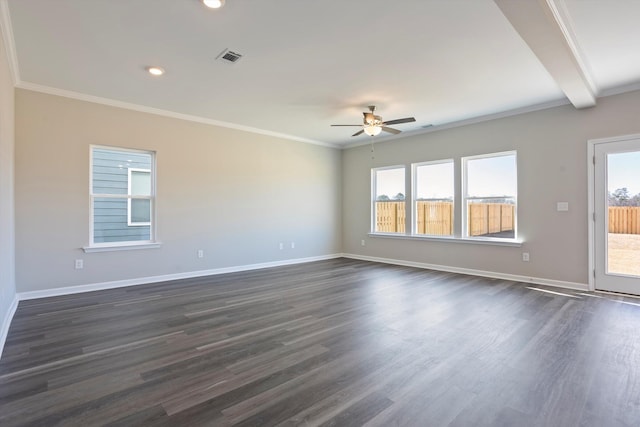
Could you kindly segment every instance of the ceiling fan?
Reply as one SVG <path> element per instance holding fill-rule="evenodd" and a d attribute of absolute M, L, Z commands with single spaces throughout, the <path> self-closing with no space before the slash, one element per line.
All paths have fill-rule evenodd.
<path fill-rule="evenodd" d="M 406 118 L 383 121 L 381 116 L 374 114 L 376 107 L 374 106 L 368 106 L 370 112 L 363 112 L 364 117 L 363 120 L 363 124 L 353 125 L 330 125 L 333 126 L 355 126 L 362 127 L 362 129 L 351 136 L 357 136 L 363 133 L 371 136 L 375 136 L 379 134 L 383 131 L 394 134 L 400 133 L 402 131 L 387 126 L 390 125 L 413 122 L 416 121 L 414 117 L 410 117 Z"/>

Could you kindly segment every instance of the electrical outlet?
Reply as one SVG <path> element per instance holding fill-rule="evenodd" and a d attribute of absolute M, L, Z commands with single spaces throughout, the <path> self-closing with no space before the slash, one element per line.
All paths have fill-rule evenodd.
<path fill-rule="evenodd" d="M 525 262 L 529 262 L 530 258 L 530 254 L 527 252 L 523 252 L 522 255 L 522 261 Z"/>
<path fill-rule="evenodd" d="M 78 269 L 83 269 L 83 259 L 76 259 L 75 262 L 75 269 L 80 270 Z"/>
<path fill-rule="evenodd" d="M 295 242 L 291 242 L 290 247 L 291 245 L 291 249 L 295 249 Z"/>
<path fill-rule="evenodd" d="M 282 250 L 284 249 L 284 243 L 280 242 L 279 245 L 279 249 Z"/>
<path fill-rule="evenodd" d="M 204 256 L 204 251 L 201 249 L 197 251 L 197 257 L 199 258 L 203 258 Z"/>
<path fill-rule="evenodd" d="M 365 244 L 366 244 L 364 239 L 362 239 L 361 242 L 361 246 L 365 246 Z"/>

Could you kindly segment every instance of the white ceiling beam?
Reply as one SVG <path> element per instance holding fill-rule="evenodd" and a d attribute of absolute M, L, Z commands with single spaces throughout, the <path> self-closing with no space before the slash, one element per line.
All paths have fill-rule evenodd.
<path fill-rule="evenodd" d="M 12 80 L 13 85 L 20 83 L 20 78 L 17 57 L 15 45 L 9 12 L 9 8 L 7 0 L 0 0 L 0 36 L 3 40 Z"/>
<path fill-rule="evenodd" d="M 585 66 L 580 58 L 576 43 L 566 24 L 562 19 L 561 13 L 556 0 L 493 0 L 507 19 L 537 57 L 573 105 L 577 108 L 585 108 L 594 106 L 596 102 L 595 92 Z"/>

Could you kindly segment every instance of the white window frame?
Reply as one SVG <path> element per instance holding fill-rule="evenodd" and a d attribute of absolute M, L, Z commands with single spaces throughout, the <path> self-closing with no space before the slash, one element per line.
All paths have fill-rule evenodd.
<path fill-rule="evenodd" d="M 132 214 L 131 209 L 132 199 L 142 199 L 151 200 L 151 205 L 153 205 L 152 196 L 132 195 L 132 172 L 147 172 L 151 176 L 151 169 L 135 168 L 128 168 L 128 194 L 129 198 L 127 200 L 127 222 L 128 226 L 150 226 L 152 221 L 144 222 L 136 222 L 132 221 L 131 214 Z M 153 212 L 153 208 L 151 211 Z"/>
<path fill-rule="evenodd" d="M 411 235 L 420 236 L 442 238 L 453 238 L 456 234 L 455 224 L 456 212 L 456 205 L 455 200 L 456 196 L 455 191 L 455 177 L 456 173 L 455 168 L 455 160 L 452 158 L 437 160 L 427 161 L 411 164 L 411 215 L 412 219 L 411 224 Z M 453 169 L 451 177 L 453 181 L 452 207 L 453 211 L 452 225 L 453 231 L 452 235 L 445 236 L 425 234 L 419 234 L 417 231 L 418 226 L 417 203 L 417 189 L 418 185 L 417 178 L 417 169 L 422 166 L 437 165 L 439 164 L 451 164 Z"/>
<path fill-rule="evenodd" d="M 518 190 L 517 154 L 517 150 L 508 151 L 461 157 L 462 186 L 461 191 L 461 229 L 463 239 L 492 241 L 499 242 L 518 242 L 518 194 Z M 487 237 L 475 236 L 470 236 L 468 226 L 468 200 L 472 200 L 476 198 L 467 196 L 468 178 L 467 163 L 471 160 L 475 160 L 487 158 L 503 157 L 504 156 L 515 156 L 516 180 L 516 193 L 514 196 L 515 207 L 514 212 L 514 238 L 508 238 Z"/>
<path fill-rule="evenodd" d="M 397 169 L 403 169 L 405 176 L 404 192 L 405 198 L 405 213 L 406 211 L 406 203 L 408 199 L 407 194 L 406 182 L 407 166 L 405 165 L 395 165 L 391 166 L 371 168 L 371 191 L 370 204 L 371 208 L 370 225 L 371 234 L 380 234 L 397 236 L 398 235 L 404 235 L 407 233 L 393 232 L 384 232 L 376 231 L 376 220 L 377 216 L 376 212 L 377 190 L 377 172 L 379 171 Z M 406 229 L 406 223 L 405 225 L 405 231 Z"/>
<path fill-rule="evenodd" d="M 160 243 L 156 239 L 156 226 L 157 222 L 156 217 L 156 153 L 152 151 L 100 145 L 89 145 L 90 158 L 89 177 L 89 210 L 90 214 L 89 223 L 89 245 L 82 248 L 85 253 L 124 250 L 154 248 L 160 247 Z M 151 212 L 150 216 L 151 220 L 150 226 L 150 239 L 146 240 L 94 243 L 94 202 L 96 198 L 100 198 L 131 199 L 130 190 L 130 180 L 128 184 L 128 194 L 114 195 L 116 194 L 99 194 L 93 192 L 93 169 L 94 161 L 93 157 L 94 149 L 101 149 L 115 151 L 147 154 L 151 156 L 151 162 L 150 179 L 151 183 L 150 196 L 140 196 L 140 198 L 149 198 L 151 201 L 150 206 Z"/>

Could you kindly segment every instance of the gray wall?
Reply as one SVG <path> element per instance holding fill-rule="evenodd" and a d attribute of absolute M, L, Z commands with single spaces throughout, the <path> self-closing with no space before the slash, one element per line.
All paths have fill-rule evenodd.
<path fill-rule="evenodd" d="M 341 152 L 335 149 L 80 101 L 18 89 L 16 95 L 16 284 L 20 292 L 198 271 L 335 254 L 341 252 Z M 91 144 L 155 151 L 157 168 L 157 237 L 162 243 L 161 248 L 121 252 L 85 253 L 80 249 L 89 243 L 89 152 Z M 74 259 L 84 259 L 84 270 L 74 270 Z M 197 258 L 198 249 L 204 250 L 204 259 Z M 284 250 L 279 249 L 279 242 L 285 243 Z"/>
<path fill-rule="evenodd" d="M 570 105 L 405 138 L 377 144 L 373 161 L 370 146 L 354 147 L 343 152 L 343 252 L 363 256 L 385 258 L 457 268 L 463 268 L 584 284 L 588 283 L 587 163 L 587 140 L 640 132 L 640 92 L 636 92 L 601 98 L 596 107 L 578 111 Z M 517 149 L 518 161 L 518 219 L 519 235 L 524 241 L 523 248 L 371 237 L 367 236 L 370 226 L 370 168 L 455 157 L 458 174 L 456 188 L 460 188 L 459 157 Z M 569 201 L 570 212 L 556 212 L 557 201 Z M 527 263 L 521 261 L 522 251 L 530 252 L 531 261 Z M 359 244 L 364 238 L 367 246 Z"/>
<path fill-rule="evenodd" d="M 14 153 L 14 92 L 12 79 L 10 73 L 4 42 L 0 36 L 0 322 L 4 322 L 16 293 L 14 271 L 14 167 L 13 163 Z M 0 331 L 9 326 L 3 323 Z"/>
<path fill-rule="evenodd" d="M 334 254 L 338 252 L 577 283 L 588 282 L 587 211 L 587 140 L 640 132 L 640 91 L 598 99 L 597 107 L 578 111 L 570 105 L 376 144 L 374 160 L 367 146 L 338 150 L 22 90 L 16 90 L 16 280 L 18 291 L 30 291 Z M 370 168 L 454 157 L 459 168 L 459 157 L 509 150 L 518 151 L 519 188 L 518 213 L 519 235 L 524 241 L 523 248 L 368 237 L 370 222 Z M 158 238 L 163 244 L 160 249 L 85 254 L 80 248 L 88 244 L 89 220 L 89 147 L 92 143 L 157 151 L 158 180 Z M 570 212 L 556 212 L 557 201 L 569 201 Z M 3 187 L 3 209 L 10 205 L 10 187 Z M 74 260 L 82 257 L 85 269 L 74 270 Z M 523 250 L 531 253 L 530 263 L 520 261 Z M 9 297 L 13 295 L 11 278 L 6 280 Z M 197 259 L 197 249 L 205 250 L 205 258 Z M 284 251 L 277 248 L 280 242 L 286 243 Z M 11 253 L 2 259 L 7 264 Z"/>

